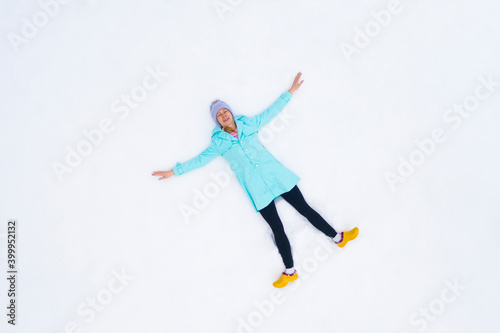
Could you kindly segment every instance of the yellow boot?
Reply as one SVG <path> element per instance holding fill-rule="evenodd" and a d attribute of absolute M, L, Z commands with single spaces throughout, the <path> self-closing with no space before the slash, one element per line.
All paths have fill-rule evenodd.
<path fill-rule="evenodd" d="M 297 271 L 295 269 L 294 273 L 289 275 L 284 272 L 283 272 L 281 276 L 278 280 L 273 283 L 273 286 L 277 288 L 281 288 L 285 287 L 288 283 L 297 279 L 298 277 Z"/>
<path fill-rule="evenodd" d="M 338 243 L 336 244 L 340 247 L 344 247 L 347 243 L 348 242 L 354 239 L 358 236 L 359 230 L 356 226 L 355 228 L 351 230 L 346 232 L 342 232 L 342 240 Z"/>

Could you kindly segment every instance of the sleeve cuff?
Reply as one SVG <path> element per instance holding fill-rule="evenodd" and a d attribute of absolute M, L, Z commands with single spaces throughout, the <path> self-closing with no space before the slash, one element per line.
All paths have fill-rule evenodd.
<path fill-rule="evenodd" d="M 184 173 L 184 169 L 183 171 L 181 164 L 178 162 L 173 168 L 174 174 L 177 176 L 182 175 Z"/>
<path fill-rule="evenodd" d="M 287 102 L 291 99 L 292 95 L 288 90 L 284 92 L 280 97 L 286 101 L 284 102 Z"/>

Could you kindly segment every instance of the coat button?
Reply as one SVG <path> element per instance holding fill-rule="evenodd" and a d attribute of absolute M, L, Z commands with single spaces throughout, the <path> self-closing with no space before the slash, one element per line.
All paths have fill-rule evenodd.
<path fill-rule="evenodd" d="M 248 149 L 245 149 L 246 152 Z"/>
<path fill-rule="evenodd" d="M 256 164 L 256 168 L 258 165 L 259 164 Z"/>
<path fill-rule="evenodd" d="M 252 159 L 253 159 L 253 157 L 249 157 Z"/>

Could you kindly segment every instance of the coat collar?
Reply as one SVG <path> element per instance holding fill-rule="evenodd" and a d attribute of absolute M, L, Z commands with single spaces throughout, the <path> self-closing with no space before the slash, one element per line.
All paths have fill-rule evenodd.
<path fill-rule="evenodd" d="M 215 134 L 216 135 L 222 139 L 237 141 L 239 140 L 235 138 L 230 134 L 222 129 L 221 128 L 220 126 L 217 126 L 213 129 L 212 134 L 212 138 Z M 242 119 L 240 119 L 244 116 L 238 116 L 234 117 L 235 121 L 238 133 L 238 138 L 240 138 L 241 139 L 245 132 L 245 126 Z"/>

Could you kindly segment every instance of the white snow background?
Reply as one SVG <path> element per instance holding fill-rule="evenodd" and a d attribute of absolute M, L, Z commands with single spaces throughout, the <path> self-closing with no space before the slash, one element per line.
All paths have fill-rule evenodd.
<path fill-rule="evenodd" d="M 0 3 L 0 134 L 0 200 L 1 332 L 315 332 L 320 333 L 349 332 L 497 332 L 499 322 L 500 178 L 500 26 L 498 1 L 405 0 L 379 1 L 273 0 L 167 1 L 26 0 Z M 235 114 L 256 115 L 272 104 L 291 84 L 299 71 L 304 82 L 278 117 L 259 132 L 261 141 L 283 164 L 302 178 L 298 185 L 307 201 L 339 232 L 359 226 L 359 238 L 340 249 L 280 197 L 275 202 L 292 246 L 299 279 L 281 290 L 272 286 L 284 267 L 266 221 L 256 213 L 225 159 L 219 156 L 204 167 L 160 181 L 150 173 L 192 159 L 208 147 L 214 123 L 208 105 L 217 97 L 229 103 Z M 7 221 L 17 219 L 17 263 L 16 326 L 7 323 Z M 73 168 L 68 166 L 69 151 L 78 149 L 86 156 L 72 157 Z M 68 167 L 61 176 L 53 170 L 56 163 Z M 188 218 L 181 211 L 187 207 L 197 212 Z M 344 51 L 348 44 L 358 51 L 348 56 Z M 102 123 L 109 133 L 96 134 Z M 159 71 L 155 82 L 147 71 Z M 391 185 L 386 176 L 400 177 Z M 85 133 L 94 133 L 94 145 Z M 439 142 L 429 143 L 438 132 Z"/>

